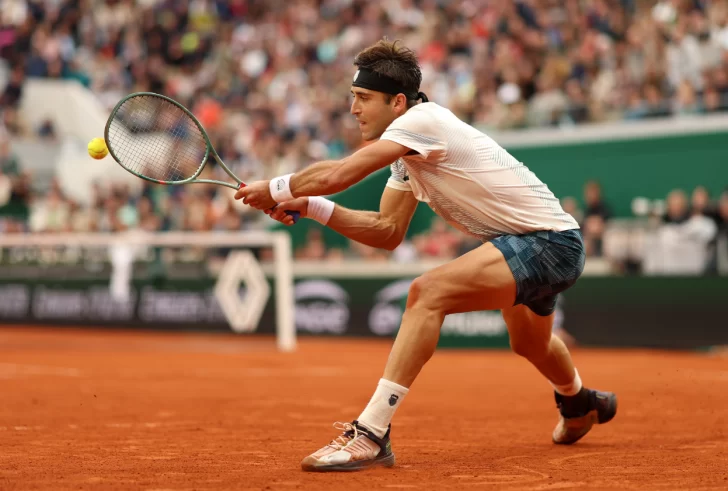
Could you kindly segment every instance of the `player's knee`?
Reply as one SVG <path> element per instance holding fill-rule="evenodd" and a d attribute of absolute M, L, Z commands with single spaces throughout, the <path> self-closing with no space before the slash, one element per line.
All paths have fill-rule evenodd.
<path fill-rule="evenodd" d="M 544 358 L 548 353 L 550 340 L 550 336 L 546 339 L 542 336 L 516 335 L 510 335 L 510 345 L 513 352 L 529 360 L 539 360 Z"/>
<path fill-rule="evenodd" d="M 437 286 L 436 281 L 433 275 L 425 274 L 415 279 L 410 286 L 408 295 L 407 308 L 425 308 L 429 310 L 440 310 L 440 291 Z"/>
<path fill-rule="evenodd" d="M 410 286 L 409 293 L 407 297 L 407 308 L 413 308 L 429 310 L 435 312 L 446 312 L 450 306 L 449 302 L 450 294 L 447 285 L 442 282 L 436 275 L 428 273 L 421 276 L 415 279 Z"/>

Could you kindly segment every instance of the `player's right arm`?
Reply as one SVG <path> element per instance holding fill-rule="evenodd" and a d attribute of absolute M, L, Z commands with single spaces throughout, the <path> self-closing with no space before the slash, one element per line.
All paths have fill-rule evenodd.
<path fill-rule="evenodd" d="M 393 250 L 401 243 L 404 238 L 418 203 L 412 192 L 387 186 L 382 194 L 379 212 L 354 210 L 336 204 L 327 226 L 346 237 L 369 246 L 382 249 Z M 287 225 L 291 225 L 294 221 L 282 210 L 293 211 L 300 211 L 302 217 L 307 215 L 309 197 L 302 197 L 284 203 L 280 203 L 276 209 L 269 213 L 271 217 Z"/>

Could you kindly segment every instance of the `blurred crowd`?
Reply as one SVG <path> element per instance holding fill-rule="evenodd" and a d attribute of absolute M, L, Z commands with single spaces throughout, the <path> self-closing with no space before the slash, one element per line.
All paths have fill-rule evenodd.
<path fill-rule="evenodd" d="M 661 0 L 653 3 L 630 0 L 393 0 L 385 3 L 362 0 L 51 0 L 0 0 L 0 52 L 9 62 L 12 71 L 1 99 L 6 127 L 12 131 L 22 131 L 22 119 L 14 109 L 22 96 L 23 82 L 28 76 L 75 79 L 91 88 L 109 107 L 130 91 L 148 90 L 173 96 L 193 109 L 211 130 L 228 160 L 238 161 L 252 172 L 271 172 L 325 155 L 336 157 L 358 143 L 358 133 L 347 114 L 353 57 L 360 49 L 384 36 L 399 38 L 418 53 L 423 67 L 423 88 L 431 100 L 452 108 L 461 118 L 485 128 L 516 128 L 576 124 L 592 121 L 637 119 L 728 110 L 728 4 L 706 0 Z M 45 135 L 53 131 L 45 125 L 31 130 Z"/>
<path fill-rule="evenodd" d="M 341 157 L 361 145 L 358 128 L 348 114 L 353 57 L 359 50 L 385 36 L 401 39 L 418 53 L 423 68 L 423 89 L 433 101 L 451 108 L 460 117 L 486 131 L 701 114 L 728 110 L 728 2 L 704 0 L 392 0 L 385 2 L 361 0 L 0 0 L 0 55 L 9 69 L 3 88 L 0 84 L 0 209 L 3 230 L 114 230 L 132 226 L 153 229 L 229 230 L 260 226 L 260 217 L 236 206 L 224 190 L 193 186 L 172 190 L 146 186 L 140 196 L 121 185 L 96 189 L 93 207 L 83 207 L 67 199 L 57 184 L 38 193 L 7 145 L 7 135 L 55 139 L 56 132 L 51 121 L 29 129 L 20 110 L 25 80 L 34 77 L 76 80 L 93 91 L 108 109 L 129 92 L 149 91 L 167 94 L 193 110 L 208 131 L 221 157 L 245 181 L 289 173 L 320 159 Z M 454 256 L 474 245 L 437 221 L 430 232 L 394 252 L 406 258 Z M 563 204 L 584 226 L 590 255 L 604 255 L 602 236 L 611 216 L 607 204 L 591 202 L 598 185 L 589 183 L 582 210 L 572 197 Z M 354 254 L 375 259 L 388 255 L 357 246 L 345 251 L 323 251 L 313 236 L 301 256 Z M 711 215 L 717 226 L 725 227 L 725 197 L 715 197 L 721 208 Z M 697 206 L 682 206 L 680 214 L 689 215 Z"/>
<path fill-rule="evenodd" d="M 353 55 L 383 36 L 401 39 L 418 53 L 423 69 L 423 88 L 431 100 L 451 108 L 463 119 L 484 128 L 515 128 L 578 124 L 591 121 L 637 119 L 728 110 L 728 3 L 700 0 L 667 0 L 638 2 L 633 0 L 393 0 L 386 2 L 351 0 L 0 0 L 0 53 L 9 63 L 11 74 L 0 100 L 7 131 L 23 131 L 22 118 L 16 111 L 26 77 L 72 78 L 90 87 L 109 108 L 128 92 L 143 90 L 165 93 L 193 109 L 210 131 L 224 159 L 253 175 L 274 175 L 325 156 L 336 158 L 359 144 L 359 134 L 351 118 L 347 116 Z M 51 136 L 54 129 L 46 124 L 25 130 Z"/>

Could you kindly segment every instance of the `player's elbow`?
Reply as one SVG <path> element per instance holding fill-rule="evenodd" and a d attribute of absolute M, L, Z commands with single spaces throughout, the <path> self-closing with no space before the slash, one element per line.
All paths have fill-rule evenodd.
<path fill-rule="evenodd" d="M 388 251 L 393 251 L 401 244 L 401 240 L 388 240 L 388 241 L 384 243 L 382 248 Z"/>
<path fill-rule="evenodd" d="M 381 248 L 386 250 L 391 251 L 395 250 L 402 242 L 404 240 L 405 232 L 404 230 L 400 230 L 395 224 L 388 224 L 384 238 Z"/>

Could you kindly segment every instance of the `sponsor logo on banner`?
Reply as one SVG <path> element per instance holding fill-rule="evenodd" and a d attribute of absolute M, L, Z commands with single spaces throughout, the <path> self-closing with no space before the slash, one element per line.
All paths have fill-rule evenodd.
<path fill-rule="evenodd" d="M 442 328 L 441 334 L 447 335 L 448 334 L 466 336 L 499 336 L 504 335 L 507 331 L 507 327 L 500 311 L 476 311 L 449 315 L 445 317 Z"/>
<path fill-rule="evenodd" d="M 185 323 L 214 322 L 227 323 L 225 316 L 219 304 L 212 291 L 176 291 L 160 290 L 150 287 L 145 287 L 140 292 L 139 317 L 144 322 L 174 322 Z M 241 294 L 244 295 L 245 290 L 241 288 Z"/>
<path fill-rule="evenodd" d="M 326 280 L 310 280 L 297 283 L 294 289 L 295 303 L 295 322 L 298 330 L 313 333 L 322 333 L 343 334 L 346 330 L 350 318 L 349 295 L 343 288 L 336 283 Z"/>
<path fill-rule="evenodd" d="M 119 321 L 131 320 L 134 316 L 135 294 L 133 291 L 127 300 L 121 301 L 115 300 L 107 287 L 92 287 L 85 289 L 54 288 L 45 286 L 39 286 L 34 289 L 31 310 L 34 318 L 43 320 L 47 319 L 68 320 Z"/>
<path fill-rule="evenodd" d="M 403 314 L 402 301 L 406 296 L 413 280 L 407 279 L 390 283 L 375 295 L 375 302 L 369 315 L 369 329 L 375 334 L 382 336 L 392 335 L 399 328 Z M 440 333 L 445 334 L 467 336 L 501 336 L 507 332 L 507 328 L 500 311 L 477 311 L 450 315 L 446 316 Z"/>
<path fill-rule="evenodd" d="M 0 285 L 0 318 L 21 318 L 27 315 L 31 297 L 30 287 L 22 284 L 8 284 L 4 285 Z"/>
<path fill-rule="evenodd" d="M 369 315 L 369 327 L 372 333 L 382 336 L 392 335 L 399 327 L 403 314 L 403 310 L 401 304 L 403 298 L 407 295 L 410 286 L 413 280 L 409 279 L 395 281 L 389 284 L 381 290 L 375 296 L 375 302 Z"/>

